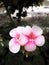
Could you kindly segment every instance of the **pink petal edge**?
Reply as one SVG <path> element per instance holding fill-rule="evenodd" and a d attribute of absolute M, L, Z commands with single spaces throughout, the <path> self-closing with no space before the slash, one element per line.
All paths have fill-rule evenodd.
<path fill-rule="evenodd" d="M 34 25 L 32 28 L 32 32 L 37 36 L 41 35 L 42 33 L 43 35 L 43 30 L 38 26 Z"/>
<path fill-rule="evenodd" d="M 18 53 L 20 49 L 20 46 L 18 42 L 17 44 L 14 38 L 10 40 L 9 43 L 9 50 L 13 53 Z"/>
<path fill-rule="evenodd" d="M 28 42 L 24 47 L 26 51 L 31 52 L 36 50 L 36 45 L 33 43 Z"/>
<path fill-rule="evenodd" d="M 45 39 L 43 35 L 40 36 L 35 39 L 35 44 L 38 46 L 43 46 L 45 43 Z"/>

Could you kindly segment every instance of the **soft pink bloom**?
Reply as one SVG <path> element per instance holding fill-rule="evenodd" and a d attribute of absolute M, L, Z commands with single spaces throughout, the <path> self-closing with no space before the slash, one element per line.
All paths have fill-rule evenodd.
<path fill-rule="evenodd" d="M 39 27 L 35 25 L 31 28 L 30 26 L 25 26 L 27 27 L 20 26 L 11 30 L 10 33 L 9 33 L 12 38 L 9 43 L 9 50 L 14 53 L 18 53 L 20 49 L 20 46 L 23 46 L 25 50 L 29 52 L 34 51 L 36 50 L 36 46 L 43 46 L 45 42 L 45 39 L 43 35 L 41 34 L 43 34 L 43 30 Z"/>
<path fill-rule="evenodd" d="M 14 53 L 18 53 L 20 49 L 20 46 L 24 46 L 28 41 L 28 38 L 23 34 L 25 27 L 23 27 L 19 26 L 19 27 L 12 29 L 9 33 L 9 34 L 12 38 L 9 42 L 9 50 Z"/>
<path fill-rule="evenodd" d="M 28 36 L 27 34 L 28 40 L 28 42 L 24 47 L 26 51 L 31 51 L 29 52 L 34 51 L 35 51 L 37 45 L 38 46 L 43 46 L 45 42 L 45 39 L 43 35 L 41 34 L 43 34 L 43 30 L 39 27 L 34 25 L 32 28 L 32 30 Z"/>

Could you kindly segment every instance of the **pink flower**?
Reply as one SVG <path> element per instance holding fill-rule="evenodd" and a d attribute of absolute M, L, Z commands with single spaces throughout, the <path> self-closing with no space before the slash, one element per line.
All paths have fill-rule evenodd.
<path fill-rule="evenodd" d="M 43 35 L 42 36 L 43 30 L 39 27 L 34 25 L 32 28 L 32 30 L 28 36 L 27 34 L 28 39 L 28 43 L 27 44 L 26 43 L 24 47 L 26 51 L 31 52 L 31 51 L 35 51 L 36 50 L 36 46 L 43 46 L 45 42 L 45 39 Z"/>
<path fill-rule="evenodd" d="M 18 53 L 20 49 L 20 46 L 24 46 L 28 41 L 27 37 L 23 34 L 25 27 L 20 27 L 22 26 L 15 28 L 11 30 L 9 34 L 12 38 L 9 43 L 9 50 L 14 53 Z"/>
<path fill-rule="evenodd" d="M 34 25 L 32 28 L 29 26 L 24 27 L 20 26 L 11 30 L 10 33 L 9 33 L 12 38 L 9 43 L 9 50 L 14 53 L 18 53 L 20 49 L 20 46 L 23 46 L 25 50 L 29 52 L 34 51 L 36 50 L 36 46 L 43 46 L 45 42 L 45 39 L 43 35 L 42 36 L 43 30 L 39 27 Z"/>

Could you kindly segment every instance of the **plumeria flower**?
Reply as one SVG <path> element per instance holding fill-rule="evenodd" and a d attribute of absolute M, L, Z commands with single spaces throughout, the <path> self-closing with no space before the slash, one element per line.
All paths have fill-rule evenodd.
<path fill-rule="evenodd" d="M 10 33 L 9 33 L 12 38 L 9 42 L 9 50 L 14 53 L 18 53 L 20 51 L 20 47 L 23 46 L 26 51 L 31 52 L 36 50 L 36 46 L 43 46 L 45 42 L 45 39 L 43 35 L 41 34 L 43 34 L 43 30 L 39 27 L 35 25 L 31 28 L 30 26 L 25 26 L 27 27 L 20 26 L 11 30 Z"/>
<path fill-rule="evenodd" d="M 20 46 L 24 46 L 28 41 L 27 37 L 24 35 L 23 36 L 24 28 L 25 27 L 20 27 L 22 26 L 15 28 L 10 31 L 9 34 L 12 38 L 9 43 L 9 50 L 14 53 L 18 53 L 20 49 Z"/>
<path fill-rule="evenodd" d="M 35 51 L 36 50 L 36 46 L 43 46 L 45 42 L 45 39 L 43 35 L 41 34 L 43 34 L 43 30 L 39 27 L 35 25 L 32 27 L 32 32 L 31 30 L 30 34 L 27 35 L 28 39 L 28 43 L 27 44 L 26 43 L 24 47 L 26 51 L 31 52 L 31 51 Z"/>

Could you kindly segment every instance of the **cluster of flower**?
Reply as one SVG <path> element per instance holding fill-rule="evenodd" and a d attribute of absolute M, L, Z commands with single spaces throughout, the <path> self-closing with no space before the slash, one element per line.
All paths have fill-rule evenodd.
<path fill-rule="evenodd" d="M 9 50 L 13 53 L 18 53 L 20 51 L 20 47 L 22 47 L 23 45 L 24 50 L 27 50 L 25 51 L 30 52 L 35 51 L 37 46 L 39 46 L 39 47 L 44 45 L 45 41 L 45 39 L 43 35 L 41 34 L 43 34 L 43 30 L 39 27 L 35 25 L 31 26 L 33 27 L 28 26 L 24 27 L 23 26 L 19 26 L 16 28 L 12 29 L 9 33 L 12 38 L 9 42 Z"/>

